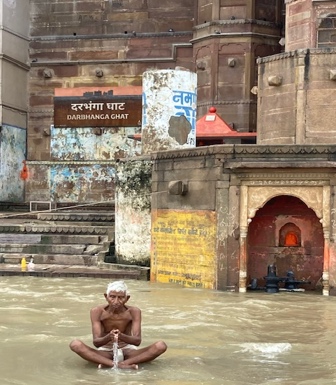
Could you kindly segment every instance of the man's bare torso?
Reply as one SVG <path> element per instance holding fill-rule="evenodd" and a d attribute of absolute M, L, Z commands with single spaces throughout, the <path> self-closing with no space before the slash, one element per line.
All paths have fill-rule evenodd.
<path fill-rule="evenodd" d="M 108 334 L 111 330 L 118 329 L 122 333 L 129 335 L 131 335 L 132 329 L 132 319 L 133 321 L 132 312 L 133 308 L 131 307 L 125 306 L 125 310 L 117 313 L 109 311 L 108 305 L 99 307 L 100 316 L 99 318 L 102 325 L 103 330 L 104 334 Z M 120 342 L 118 347 L 123 347 L 124 343 Z"/>

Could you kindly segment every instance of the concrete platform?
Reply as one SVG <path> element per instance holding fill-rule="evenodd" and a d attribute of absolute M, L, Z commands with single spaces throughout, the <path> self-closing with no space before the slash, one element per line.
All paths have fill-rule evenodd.
<path fill-rule="evenodd" d="M 148 277 L 140 270 L 104 269 L 94 266 L 61 265 L 44 265 L 35 264 L 35 268 L 34 271 L 21 271 L 21 266 L 16 264 L 15 265 L 9 264 L 0 264 L 0 276 L 23 276 L 46 277 L 54 278 L 65 277 L 88 277 L 95 278 L 120 279 L 148 280 Z"/>

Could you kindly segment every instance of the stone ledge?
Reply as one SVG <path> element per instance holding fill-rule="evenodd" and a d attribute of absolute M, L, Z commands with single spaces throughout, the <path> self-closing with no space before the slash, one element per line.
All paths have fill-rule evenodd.
<path fill-rule="evenodd" d="M 148 280 L 140 271 L 132 270 L 107 270 L 95 267 L 86 267 L 74 265 L 70 266 L 48 265 L 50 266 L 40 265 L 35 265 L 35 271 L 21 271 L 20 265 L 0 264 L 0 276 L 21 276 L 44 277 L 50 278 L 71 277 L 105 278 L 115 280 L 113 279 L 118 279 Z"/>

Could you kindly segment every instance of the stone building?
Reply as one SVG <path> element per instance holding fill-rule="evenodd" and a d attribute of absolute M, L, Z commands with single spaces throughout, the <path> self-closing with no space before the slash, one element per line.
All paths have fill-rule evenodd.
<path fill-rule="evenodd" d="M 333 172 L 335 152 L 333 137 L 334 98 L 336 73 L 335 60 L 336 6 L 334 1 L 314 0 L 183 0 L 179 1 L 133 0 L 31 0 L 28 5 L 25 1 L 2 0 L 1 105 L 1 167 L 0 201 L 44 201 L 79 203 L 107 202 L 114 200 L 116 167 L 119 159 L 141 155 L 141 144 L 129 138 L 141 133 L 141 123 L 129 111 L 137 111 L 142 87 L 142 74 L 149 70 L 164 70 L 182 67 L 197 74 L 197 117 L 205 116 L 211 106 L 236 132 L 257 132 L 257 145 L 224 145 L 190 149 L 153 151 L 151 249 L 150 253 L 152 279 L 167 282 L 178 282 L 187 286 L 245 291 L 251 278 L 257 278 L 261 283 L 268 264 L 276 262 L 279 275 L 292 268 L 297 278 L 311 280 L 310 289 L 320 288 L 324 294 L 334 294 L 336 271 L 334 244 L 334 185 Z M 122 106 L 132 119 L 119 115 L 114 123 L 102 122 L 109 113 L 85 114 L 89 122 L 78 123 L 82 115 L 63 112 L 85 104 L 88 111 L 107 103 Z M 63 123 L 64 114 L 75 117 Z M 23 160 L 29 170 L 21 170 Z"/>
<path fill-rule="evenodd" d="M 152 155 L 154 161 L 153 182 L 151 280 L 179 283 L 186 286 L 245 292 L 254 278 L 263 287 L 268 265 L 276 264 L 279 276 L 285 277 L 287 271 L 293 271 L 297 279 L 307 281 L 307 290 L 320 290 L 324 295 L 335 294 L 336 267 L 335 232 L 335 190 L 334 167 L 335 151 L 333 136 L 335 81 L 335 3 L 330 1 L 290 0 L 286 2 L 285 35 L 278 43 L 285 44 L 284 52 L 258 58 L 258 85 L 251 90 L 257 95 L 257 145 L 237 145 L 215 146 L 186 151 L 157 152 Z"/>
<path fill-rule="evenodd" d="M 15 53 L 14 60 L 21 72 L 15 79 L 25 78 L 14 88 L 22 101 L 19 111 L 25 122 L 13 123 L 25 135 L 27 125 L 27 148 L 17 152 L 18 148 L 11 149 L 9 156 L 15 160 L 16 167 L 10 172 L 17 177 L 10 179 L 0 191 L 0 199 L 21 201 L 48 200 L 60 202 L 80 202 L 112 200 L 114 188 L 115 161 L 126 156 L 140 155 L 141 149 L 138 142 L 128 139 L 129 135 L 140 133 L 140 125 L 100 126 L 98 121 L 75 127 L 55 124 L 59 110 L 54 98 L 58 96 L 83 96 L 84 92 L 94 94 L 97 90 L 104 93 L 126 87 L 122 93 L 128 95 L 138 95 L 137 87 L 142 87 L 142 74 L 149 69 L 170 69 L 179 66 L 198 73 L 198 115 L 203 116 L 211 106 L 215 106 L 228 123 L 238 131 L 256 131 L 257 98 L 249 91 L 257 82 L 257 71 L 256 58 L 280 52 L 279 37 L 283 28 L 282 2 L 273 0 L 271 5 L 260 0 L 245 0 L 236 5 L 235 1 L 182 0 L 178 2 L 146 0 L 79 0 L 51 1 L 30 0 L 28 8 L 26 2 L 2 0 L 4 23 L 10 22 L 11 26 L 2 36 Z M 24 182 L 19 178 L 21 164 L 26 156 L 29 178 Z M 5 189 L 20 187 L 20 193 L 9 195 Z M 8 15 L 17 23 L 17 32 Z M 20 44 L 11 44 L 14 39 L 20 40 Z M 13 52 L 4 52 L 6 59 Z M 3 126 L 9 121 L 4 117 Z M 93 176 L 98 175 L 98 184 Z M 15 135 L 13 128 L 10 135 Z"/>

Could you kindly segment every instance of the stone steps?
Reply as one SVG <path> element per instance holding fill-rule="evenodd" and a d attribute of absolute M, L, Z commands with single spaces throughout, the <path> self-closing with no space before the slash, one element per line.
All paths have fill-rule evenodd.
<path fill-rule="evenodd" d="M 24 255 L 28 263 L 32 257 L 35 263 L 42 264 L 77 265 L 82 266 L 97 265 L 98 259 L 103 260 L 109 252 L 111 244 L 114 240 L 114 212 L 106 210 L 95 211 L 84 210 L 53 212 L 39 212 L 32 218 L 30 212 L 17 215 L 11 212 L 5 213 L 0 213 L 0 262 L 6 264 L 19 263 Z"/>
<path fill-rule="evenodd" d="M 36 243 L 43 244 L 73 244 L 96 245 L 108 241 L 108 237 L 105 235 L 102 236 L 98 235 L 62 234 L 46 234 L 24 233 L 0 233 L 0 244 L 38 244 Z"/>
<path fill-rule="evenodd" d="M 126 279 L 141 280 L 149 280 L 149 271 L 144 269 L 137 269 L 136 267 L 131 269 L 115 268 L 101 268 L 94 266 L 72 265 L 62 265 L 54 264 L 44 265 L 35 264 L 35 270 L 22 272 L 20 266 L 16 264 L 0 264 L 0 276 L 28 276 L 53 278 L 74 277 L 105 278 L 112 280 Z"/>
<path fill-rule="evenodd" d="M 70 208 L 64 206 L 61 210 L 51 211 L 29 212 L 24 204 L 15 206 L 11 211 L 11 206 L 0 202 L 0 275 L 9 276 L 13 275 L 51 277 L 94 277 L 116 279 L 132 279 L 149 280 L 149 268 L 127 265 L 120 265 L 113 263 L 105 263 L 113 261 L 114 237 L 114 202 L 103 204 L 99 207 L 95 206 L 83 209 L 82 207 Z M 25 256 L 27 263 L 33 258 L 35 265 L 35 270 L 22 272 L 20 263 Z"/>
<path fill-rule="evenodd" d="M 0 262 L 7 264 L 14 264 L 20 265 L 22 258 L 25 257 L 28 265 L 28 263 L 32 257 L 35 264 L 41 264 L 39 265 L 49 264 L 66 265 L 89 266 L 97 266 L 98 260 L 98 255 L 94 255 L 74 254 L 71 255 L 67 254 L 61 254 L 23 253 L 16 253 L 0 253 Z"/>
<path fill-rule="evenodd" d="M 101 211 L 97 212 L 77 211 L 75 212 L 62 211 L 58 212 L 45 212 L 37 214 L 37 219 L 44 221 L 66 221 L 79 222 L 77 221 L 84 222 L 97 222 L 102 223 L 106 222 L 110 223 L 114 223 L 115 215 L 114 213 Z"/>
<path fill-rule="evenodd" d="M 90 255 L 97 254 L 100 250 L 102 246 L 96 245 L 74 244 L 38 244 L 17 244 L 13 243 L 9 244 L 0 244 L 0 253 L 13 253 L 30 254 L 34 253 L 37 254 L 63 254 L 68 255 L 81 254 Z"/>
<path fill-rule="evenodd" d="M 44 223 L 35 221 L 27 223 L 22 222 L 22 223 L 5 222 L 5 220 L 2 220 L 0 226 L 0 233 L 32 233 L 45 234 L 49 233 L 54 234 L 77 234 L 108 235 L 112 230 L 114 233 L 114 224 L 109 226 L 105 226 L 90 224 L 85 223 L 85 225 L 79 222 L 73 223 L 68 223 L 64 224 L 63 222 L 55 223 Z"/>
<path fill-rule="evenodd" d="M 66 244 L 71 243 L 69 244 L 76 243 L 90 245 L 96 245 L 108 241 L 108 235 L 83 235 L 77 234 L 73 235 L 65 234 L 59 235 L 55 234 L 49 235 L 51 234 L 41 234 L 41 244 Z M 0 240 L 1 243 L 1 237 Z"/>

